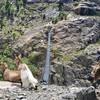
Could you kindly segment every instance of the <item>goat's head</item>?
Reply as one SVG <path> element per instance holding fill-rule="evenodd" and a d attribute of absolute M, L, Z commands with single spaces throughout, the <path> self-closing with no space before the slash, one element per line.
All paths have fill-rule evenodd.
<path fill-rule="evenodd" d="M 18 66 L 21 62 L 22 64 L 21 56 L 22 55 L 15 55 L 15 64 Z"/>
<path fill-rule="evenodd" d="M 5 69 L 9 68 L 8 67 L 7 63 L 3 62 L 0 62 L 0 69 L 2 73 L 6 70 Z"/>

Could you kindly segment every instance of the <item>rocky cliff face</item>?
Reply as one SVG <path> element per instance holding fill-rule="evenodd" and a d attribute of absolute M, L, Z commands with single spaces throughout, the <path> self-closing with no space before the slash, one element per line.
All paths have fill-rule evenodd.
<path fill-rule="evenodd" d="M 73 83 L 73 84 L 75 83 L 77 84 L 83 82 L 84 84 L 84 80 L 85 76 L 89 74 L 89 69 L 91 69 L 91 67 L 90 67 L 93 62 L 100 59 L 100 55 L 99 52 L 100 47 L 98 43 L 98 42 L 100 38 L 100 29 L 99 31 L 100 26 L 99 24 L 100 22 L 94 18 L 79 17 L 74 19 L 73 18 L 69 19 L 70 20 L 60 22 L 55 26 L 54 30 L 53 39 L 54 37 L 53 49 L 56 48 L 59 52 L 58 57 L 54 58 L 52 63 L 55 64 L 53 66 L 54 73 L 52 77 L 55 79 L 53 80 L 59 84 L 65 84 L 67 85 Z M 88 51 L 90 52 L 92 51 L 93 52 L 89 54 L 88 55 Z M 92 48 L 95 48 L 94 49 L 93 51 Z M 91 49 L 91 51 L 89 48 L 90 47 Z M 94 51 L 96 53 L 93 53 Z"/>
<path fill-rule="evenodd" d="M 57 24 L 52 24 L 52 28 L 51 51 L 51 64 L 50 69 L 51 67 L 50 79 L 50 83 L 55 83 L 59 85 L 70 85 L 75 84 L 78 86 L 86 86 L 90 85 L 90 82 L 87 80 L 86 79 L 90 73 L 92 69 L 91 66 L 94 62 L 100 60 L 100 18 L 97 16 L 80 16 L 72 13 L 73 10 L 69 10 L 70 12 L 71 13 L 67 15 L 66 20 L 59 21 Z M 39 23 L 39 25 L 35 27 L 33 25 L 32 27 L 32 23 L 34 23 L 34 19 L 30 19 L 31 25 L 29 23 L 25 22 L 31 26 L 31 29 L 30 27 L 26 28 L 23 29 L 23 28 L 18 29 L 18 32 L 25 32 L 21 36 L 13 41 L 13 37 L 12 39 L 9 35 L 4 36 L 2 33 L 0 39 L 1 40 L 0 43 L 1 45 L 7 42 L 11 45 L 12 50 L 12 54 L 9 55 L 11 58 L 13 54 L 16 51 L 21 53 L 23 57 L 27 57 L 29 62 L 36 65 L 41 70 L 43 66 L 44 66 L 47 46 L 47 36 L 46 31 L 47 33 L 47 28 L 48 22 L 43 23 Z M 57 6 L 55 5 L 56 7 L 55 12 L 58 12 L 57 14 L 53 13 L 50 12 L 52 12 L 52 9 L 50 10 L 51 7 L 45 8 L 44 9 L 42 12 L 44 13 L 48 10 L 45 9 L 49 9 L 48 15 L 51 15 L 53 16 L 53 14 L 57 16 L 59 14 L 59 11 L 57 11 Z M 82 4 L 88 5 L 88 4 L 93 6 L 90 7 L 94 7 L 94 4 L 95 3 L 84 3 Z M 34 13 L 38 12 L 39 8 L 41 8 L 39 4 L 39 7 L 36 6 L 36 9 Z M 24 20 L 23 22 L 29 19 L 29 17 L 24 17 L 23 16 Z M 39 22 L 40 19 L 36 17 L 35 21 L 36 20 Z M 2 53 L 3 49 L 1 48 L 0 48 Z M 38 7 L 38 11 L 37 9 Z"/>
<path fill-rule="evenodd" d="M 60 85 L 67 85 L 75 84 L 78 86 L 89 86 L 90 84 L 91 83 L 87 80 L 86 79 L 90 73 L 92 68 L 91 67 L 92 64 L 96 61 L 100 60 L 100 46 L 99 42 L 100 36 L 100 21 L 98 17 L 80 17 L 78 16 L 74 18 L 72 17 L 67 20 L 64 20 L 57 23 L 57 24 L 53 26 L 52 39 L 52 43 L 51 41 L 52 46 L 51 51 L 51 73 L 50 82 L 53 83 Z M 33 50 L 38 53 L 40 54 L 38 55 L 37 56 L 37 63 L 35 62 L 38 66 L 43 66 L 45 61 L 46 44 L 47 38 L 43 31 L 40 35 L 40 33 L 39 31 L 34 34 L 29 31 L 27 33 L 21 37 L 14 43 L 13 48 L 17 48 L 18 45 L 20 52 L 22 51 L 22 53 L 24 56 L 26 52 L 30 52 Z M 41 30 L 39 29 L 38 29 L 36 30 Z M 29 34 L 30 32 L 30 36 Z"/>
<path fill-rule="evenodd" d="M 88 100 L 92 97 L 96 99 L 95 95 L 95 91 L 94 88 L 89 87 L 89 92 L 86 88 L 81 91 L 77 87 L 78 92 L 76 91 L 72 93 L 71 91 L 75 90 L 75 86 L 80 87 L 87 87 L 91 85 L 91 82 L 87 80 L 89 75 L 91 74 L 92 67 L 90 66 L 94 63 L 100 61 L 100 16 L 99 18 L 100 11 L 99 0 L 90 0 L 95 2 L 96 3 L 86 2 L 73 2 L 69 4 L 64 4 L 61 11 L 58 10 L 58 4 L 53 3 L 53 4 L 39 4 L 28 5 L 26 10 L 25 8 L 25 15 L 20 15 L 19 17 L 15 17 L 13 23 L 9 20 L 7 24 L 7 27 L 5 27 L 1 30 L 0 31 L 0 61 L 4 60 L 5 61 L 9 62 L 8 64 L 12 67 L 13 60 L 14 58 L 14 54 L 18 52 L 21 53 L 23 62 L 28 64 L 31 69 L 32 70 L 34 75 L 38 76 L 39 81 L 40 80 L 42 73 L 42 71 L 44 67 L 47 47 L 47 39 L 48 25 L 51 24 L 52 28 L 51 49 L 51 58 L 50 63 L 51 61 L 50 70 L 50 84 L 63 85 L 65 86 L 60 86 L 62 87 L 50 85 L 48 88 L 44 88 L 44 90 L 39 90 L 41 91 L 37 93 L 33 91 L 32 96 L 28 97 L 31 98 L 34 94 L 37 100 L 38 96 L 40 100 L 44 98 L 48 99 L 50 95 L 51 100 L 61 100 L 66 99 L 75 100 L 72 98 L 78 98 L 78 100 Z M 14 91 L 15 95 L 19 98 L 24 96 L 19 94 Z M 26 98 L 26 94 L 32 94 L 28 91 L 26 91 L 24 97 Z M 73 89 L 69 90 L 70 89 L 66 87 L 70 87 L 70 86 L 74 87 L 74 90 Z M 25 91 L 18 88 L 18 92 L 20 92 Z M 10 91 L 6 90 L 6 94 Z M 54 98 L 52 98 L 53 93 L 54 94 Z M 10 94 L 9 95 L 13 95 L 13 92 Z M 92 96 L 89 95 L 93 92 Z M 6 99 L 6 96 L 2 97 Z M 1 91 L 0 91 L 1 94 L 3 92 Z M 35 74 L 34 70 L 36 70 Z M 91 10 L 92 14 L 90 12 Z M 5 29 L 8 28 L 8 30 Z M 80 1 L 82 0 L 77 0 Z M 51 23 L 54 22 L 56 23 Z M 58 91 L 60 90 L 61 92 Z"/>

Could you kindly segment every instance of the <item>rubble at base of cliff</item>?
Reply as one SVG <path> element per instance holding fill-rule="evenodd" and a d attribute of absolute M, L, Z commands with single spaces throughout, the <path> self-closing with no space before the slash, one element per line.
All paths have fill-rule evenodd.
<path fill-rule="evenodd" d="M 64 86 L 50 85 L 40 85 L 38 88 L 38 90 L 32 90 L 24 89 L 20 87 L 20 84 L 16 83 L 18 84 L 8 82 L 0 82 L 0 85 L 3 87 L 0 87 L 0 100 L 97 100 L 95 88 L 93 86 L 87 87 L 77 87 L 73 85 L 68 87 Z M 98 94 L 100 94 L 99 91 Z M 13 86 L 11 85 L 13 84 Z M 5 84 L 7 85 L 4 85 Z"/>

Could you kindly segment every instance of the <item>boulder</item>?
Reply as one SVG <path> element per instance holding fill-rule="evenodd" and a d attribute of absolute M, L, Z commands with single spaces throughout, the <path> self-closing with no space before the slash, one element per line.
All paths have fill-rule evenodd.
<path fill-rule="evenodd" d="M 100 5 L 100 1 L 98 0 L 88 0 L 91 2 L 95 2 L 95 3 Z"/>
<path fill-rule="evenodd" d="M 73 87 L 69 90 L 72 90 L 64 97 L 63 98 L 67 100 L 97 100 L 95 91 L 94 87 L 90 86 L 92 87 L 84 88 L 79 88 Z"/>
<path fill-rule="evenodd" d="M 98 12 L 96 11 L 100 11 L 100 7 L 98 7 L 95 3 L 89 2 L 85 2 L 80 4 L 74 9 L 74 12 L 79 15 L 94 15 Z"/>
<path fill-rule="evenodd" d="M 55 63 L 53 67 L 52 65 L 50 76 L 50 83 L 53 84 L 51 83 L 59 85 L 64 85 L 69 86 L 74 84 L 76 86 L 86 86 L 84 87 L 89 86 L 92 84 L 87 80 L 86 80 L 85 76 L 86 78 L 87 76 L 85 75 L 88 75 L 89 71 L 89 70 L 84 67 L 83 68 L 79 65 L 71 62 L 68 63 L 70 64 L 66 63 L 65 65 L 61 64 Z"/>

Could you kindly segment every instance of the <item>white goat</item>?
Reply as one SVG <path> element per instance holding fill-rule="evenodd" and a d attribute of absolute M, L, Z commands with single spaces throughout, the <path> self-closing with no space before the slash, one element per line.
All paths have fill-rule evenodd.
<path fill-rule="evenodd" d="M 37 88 L 37 84 L 38 82 L 36 78 L 35 79 L 33 75 L 32 74 L 32 73 L 26 64 L 19 64 L 18 70 L 20 71 L 21 79 L 22 83 L 22 87 L 26 88 L 33 87 L 35 90 Z"/>

